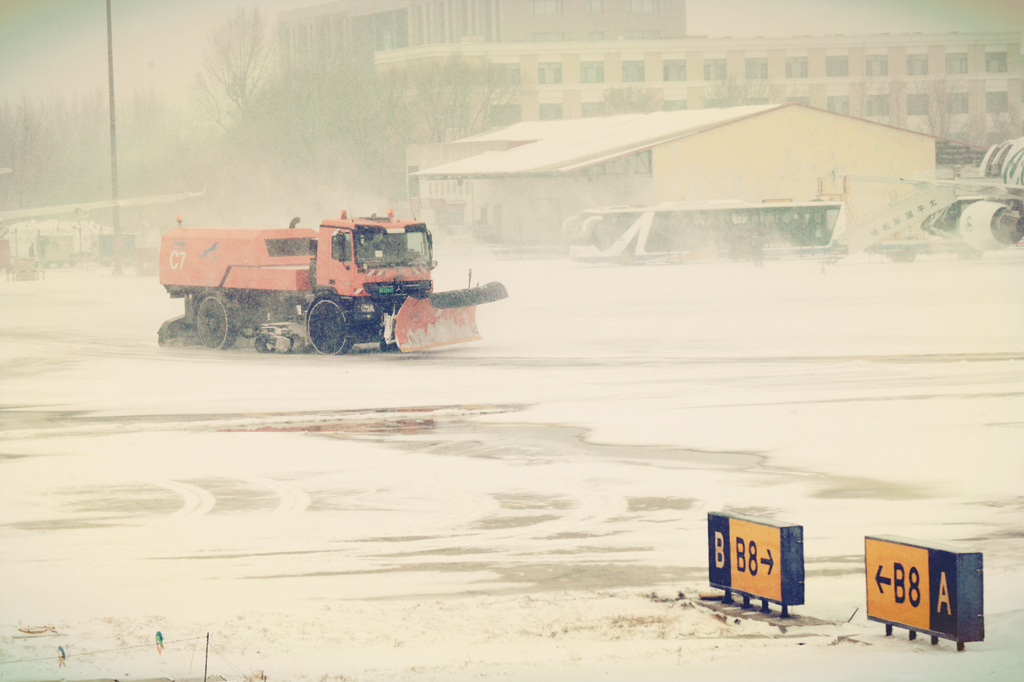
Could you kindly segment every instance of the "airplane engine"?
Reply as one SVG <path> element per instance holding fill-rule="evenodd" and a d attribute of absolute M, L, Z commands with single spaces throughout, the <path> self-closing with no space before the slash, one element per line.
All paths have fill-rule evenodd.
<path fill-rule="evenodd" d="M 959 233 L 968 245 L 978 251 L 1001 249 L 1019 243 L 1024 236 L 1024 223 L 1019 202 L 1014 202 L 1014 206 L 992 201 L 977 201 L 965 207 L 961 214 L 958 224 Z"/>

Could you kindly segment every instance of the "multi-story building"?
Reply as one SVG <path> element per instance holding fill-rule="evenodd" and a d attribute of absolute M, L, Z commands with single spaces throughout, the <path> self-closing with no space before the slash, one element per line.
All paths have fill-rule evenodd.
<path fill-rule="evenodd" d="M 336 59 L 371 58 L 380 70 L 460 55 L 468 60 L 500 65 L 513 76 L 516 91 L 510 101 L 491 112 L 491 124 L 595 116 L 627 110 L 691 109 L 748 104 L 795 102 L 943 137 L 983 144 L 1022 134 L 1021 37 L 1019 33 L 969 33 L 732 39 L 686 36 L 685 0 L 341 0 L 280 15 L 279 26 L 284 69 Z"/>
<path fill-rule="evenodd" d="M 327 3 L 282 13 L 279 17 L 279 33 L 283 62 L 286 69 L 338 59 L 353 58 L 372 58 L 373 53 L 429 46 L 448 46 L 447 55 L 453 46 L 469 43 L 520 43 L 639 39 L 643 40 L 683 38 L 686 34 L 686 0 L 335 0 Z"/>

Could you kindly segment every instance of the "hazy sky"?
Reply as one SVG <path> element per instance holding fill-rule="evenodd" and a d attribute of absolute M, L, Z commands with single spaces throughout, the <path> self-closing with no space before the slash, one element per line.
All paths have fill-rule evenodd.
<path fill-rule="evenodd" d="M 690 34 L 731 37 L 923 32 L 1024 30 L 1024 0 L 688 0 L 688 21 Z M 49 94 L 64 95 L 106 91 L 107 69 L 105 0 L 0 0 L 0 98 Z M 320 4 L 314 0 L 112 0 L 115 65 L 115 87 L 118 95 L 130 93 L 133 88 L 152 88 L 170 94 L 182 93 L 198 69 L 207 32 L 232 15 L 237 6 L 260 6 L 273 28 L 278 11 Z"/>

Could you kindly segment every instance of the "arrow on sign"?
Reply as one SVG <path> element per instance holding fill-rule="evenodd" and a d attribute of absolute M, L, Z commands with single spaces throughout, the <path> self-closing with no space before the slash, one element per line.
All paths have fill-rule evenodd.
<path fill-rule="evenodd" d="M 891 585 L 892 580 L 881 575 L 882 570 L 882 566 L 880 564 L 876 573 L 875 579 L 880 593 L 884 595 L 884 591 L 882 588 L 883 584 L 887 585 Z"/>
<path fill-rule="evenodd" d="M 767 559 L 763 558 L 764 557 L 760 558 L 760 564 L 768 566 L 768 573 L 770 576 L 774 563 L 770 549 L 771 548 L 767 549 L 768 557 Z"/>

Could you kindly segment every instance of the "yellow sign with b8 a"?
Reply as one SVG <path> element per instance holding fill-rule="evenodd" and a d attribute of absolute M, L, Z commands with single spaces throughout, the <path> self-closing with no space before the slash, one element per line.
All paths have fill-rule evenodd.
<path fill-rule="evenodd" d="M 961 552 L 953 548 L 884 536 L 867 536 L 865 540 L 865 560 L 868 618 L 886 624 L 886 633 L 890 635 L 894 624 L 911 630 L 911 639 L 916 631 L 931 633 L 933 645 L 941 637 L 957 641 L 959 651 L 967 641 L 982 641 L 984 637 L 982 554 L 975 552 Z"/>
<path fill-rule="evenodd" d="M 710 512 L 708 518 L 709 581 L 713 586 L 726 590 L 726 602 L 734 591 L 744 595 L 745 604 L 752 596 L 766 601 L 762 610 L 767 610 L 767 601 L 782 604 L 784 616 L 789 605 L 804 604 L 804 574 L 802 526 L 778 523 L 771 520 L 738 514 Z"/>

